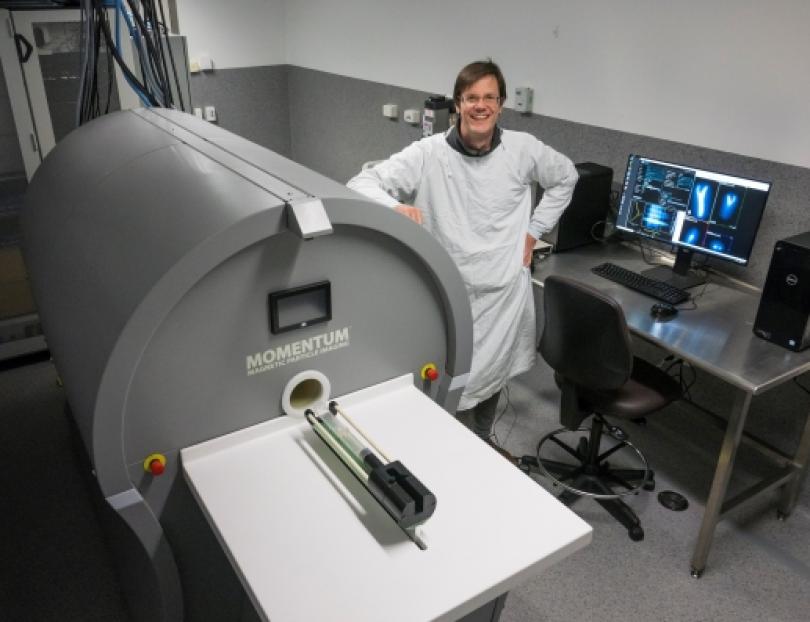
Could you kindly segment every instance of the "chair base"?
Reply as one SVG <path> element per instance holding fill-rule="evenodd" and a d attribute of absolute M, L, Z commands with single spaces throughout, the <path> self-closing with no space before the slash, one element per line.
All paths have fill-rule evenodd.
<path fill-rule="evenodd" d="M 575 449 L 557 438 L 562 432 L 572 432 L 566 428 L 559 429 L 543 437 L 538 444 L 536 456 L 525 456 L 519 460 L 519 466 L 526 472 L 537 472 L 551 479 L 554 485 L 564 488 L 558 499 L 569 507 L 583 496 L 591 497 L 628 530 L 629 537 L 636 542 L 644 539 L 644 533 L 636 513 L 619 498 L 629 494 L 637 494 L 640 489 L 654 490 L 654 473 L 649 469 L 645 456 L 625 438 L 604 452 L 599 452 L 603 429 L 608 423 L 599 416 L 594 418 L 592 427 L 578 430 L 589 433 L 589 438 L 581 437 Z M 643 467 L 639 469 L 622 469 L 612 468 L 607 461 L 608 457 L 627 447 L 634 452 Z M 549 440 L 574 458 L 574 464 L 541 458 L 541 454 L 544 444 Z M 621 492 L 617 492 L 616 488 L 622 488 Z"/>
<path fill-rule="evenodd" d="M 595 501 L 603 507 L 610 515 L 627 529 L 629 537 L 636 542 L 644 539 L 644 532 L 640 524 L 640 520 L 633 510 L 623 501 L 617 498 L 604 498 L 604 494 L 598 497 L 594 497 Z M 578 489 L 586 491 L 590 489 L 597 494 L 610 489 L 600 477 L 580 474 L 573 484 Z M 584 496 L 575 493 L 570 490 L 565 490 L 557 499 L 569 507 Z"/>

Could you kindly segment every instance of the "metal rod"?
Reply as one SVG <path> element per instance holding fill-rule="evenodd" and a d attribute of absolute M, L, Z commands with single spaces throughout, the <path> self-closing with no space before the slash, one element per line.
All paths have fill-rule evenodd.
<path fill-rule="evenodd" d="M 330 404 L 330 410 L 334 407 L 334 411 L 346 420 L 355 430 L 378 454 L 382 458 L 387 462 L 391 462 L 391 459 L 377 445 L 354 420 L 343 411 L 335 401 L 331 401 Z"/>
<path fill-rule="evenodd" d="M 360 467 L 346 450 L 338 443 L 333 438 L 329 431 L 310 410 L 306 410 L 305 416 L 318 436 L 325 442 L 352 471 L 362 483 L 368 483 L 368 476 L 364 470 Z"/>
<path fill-rule="evenodd" d="M 777 463 L 782 465 L 791 460 L 791 456 L 770 444 L 766 441 L 744 430 L 743 429 L 741 441 L 746 444 L 751 446 Z M 716 413 L 691 400 L 682 400 L 697 410 L 709 416 L 712 423 L 721 429 L 725 429 L 727 422 L 723 417 Z"/>
<path fill-rule="evenodd" d="M 409 528 L 401 528 L 411 540 L 417 545 L 420 550 L 427 550 L 427 545 L 416 532 L 416 526 Z"/>
<path fill-rule="evenodd" d="M 789 465 L 770 477 L 762 480 L 756 484 L 742 491 L 724 503 L 720 512 L 721 516 L 754 499 L 764 493 L 779 487 L 790 481 L 794 476 L 796 470 L 793 465 Z"/>

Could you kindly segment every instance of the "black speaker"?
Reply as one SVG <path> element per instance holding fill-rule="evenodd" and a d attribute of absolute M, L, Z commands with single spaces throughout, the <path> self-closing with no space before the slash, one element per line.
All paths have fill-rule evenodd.
<path fill-rule="evenodd" d="M 578 247 L 595 241 L 594 233 L 597 223 L 605 221 L 607 217 L 614 170 L 608 167 L 590 162 L 575 164 L 579 177 L 571 202 L 564 212 L 557 225 L 553 230 L 542 236 L 543 240 L 552 245 L 554 253 Z"/>
<path fill-rule="evenodd" d="M 776 242 L 753 330 L 756 335 L 794 351 L 804 350 L 810 343 L 810 272 L 810 232 L 807 232 Z"/>

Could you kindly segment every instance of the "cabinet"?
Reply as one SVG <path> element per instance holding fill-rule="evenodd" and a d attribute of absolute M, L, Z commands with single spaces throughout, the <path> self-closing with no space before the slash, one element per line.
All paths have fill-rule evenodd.
<path fill-rule="evenodd" d="M 47 10 L 21 9 L 0 10 L 0 56 L 11 115 L 0 116 L 0 122 L 10 127 L 0 127 L 6 137 L 16 132 L 20 158 L 9 157 L 1 159 L 0 176 L 0 360 L 45 349 L 20 250 L 19 212 L 27 183 L 50 150 L 76 126 L 76 110 L 80 92 L 81 36 L 80 11 L 74 8 Z M 142 104 L 134 91 L 127 85 L 119 68 L 112 62 L 114 74 L 110 92 L 110 111 L 138 107 Z M 185 37 L 171 34 L 170 43 L 175 60 L 185 109 L 191 109 Z M 114 32 L 119 29 L 121 41 L 121 55 L 136 76 L 141 77 L 124 19 L 117 23 L 114 10 L 110 8 L 110 23 Z M 107 55 L 102 46 L 98 64 L 101 77 L 108 70 Z M 20 159 L 24 170 L 18 170 Z"/>

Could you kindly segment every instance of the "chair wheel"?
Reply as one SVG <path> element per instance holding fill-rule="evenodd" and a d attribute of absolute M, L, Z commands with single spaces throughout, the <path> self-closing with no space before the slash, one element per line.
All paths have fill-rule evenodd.
<path fill-rule="evenodd" d="M 628 530 L 628 534 L 631 540 L 636 541 L 642 541 L 644 538 L 644 533 L 643 529 L 639 526 L 634 526 Z"/>
<path fill-rule="evenodd" d="M 536 456 L 528 455 L 524 455 L 518 459 L 518 465 L 524 470 L 528 473 L 531 469 L 536 469 L 540 466 Z"/>
<path fill-rule="evenodd" d="M 692 568 L 690 572 L 691 577 L 697 579 L 701 578 L 703 571 Z"/>
<path fill-rule="evenodd" d="M 643 485 L 643 489 L 646 491 L 654 491 L 656 486 L 655 481 L 653 480 L 646 480 Z"/>

